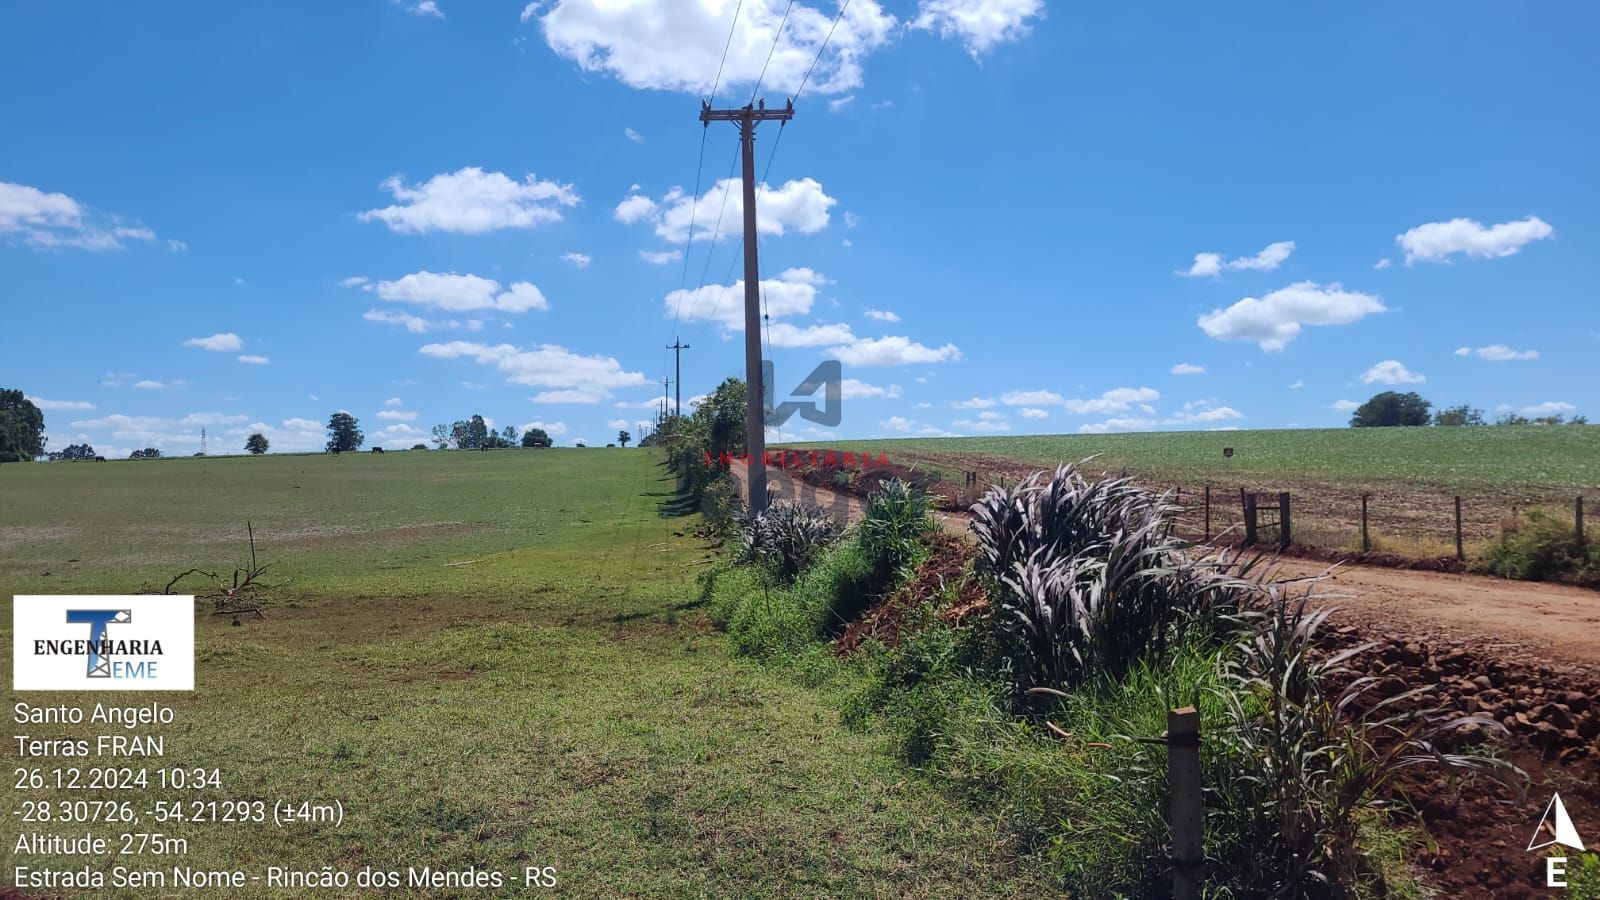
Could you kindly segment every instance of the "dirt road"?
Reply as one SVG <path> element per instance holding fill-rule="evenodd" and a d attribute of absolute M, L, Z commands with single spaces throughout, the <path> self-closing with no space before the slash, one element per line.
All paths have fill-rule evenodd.
<path fill-rule="evenodd" d="M 1339 594 L 1337 620 L 1418 638 L 1453 638 L 1483 651 L 1520 649 L 1556 666 L 1600 667 L 1600 592 L 1583 588 L 1464 575 L 1356 566 L 1338 566 L 1327 583 L 1327 590 Z M 774 497 L 795 497 L 797 484 L 806 500 L 844 514 L 852 521 L 860 517 L 864 506 L 859 498 L 792 480 L 781 470 L 768 470 Z M 1283 574 L 1299 578 L 1325 571 L 1327 564 L 1296 559 L 1281 560 Z M 966 515 L 938 512 L 943 527 L 955 533 L 966 534 Z M 745 470 L 735 464 L 733 473 L 743 489 Z"/>

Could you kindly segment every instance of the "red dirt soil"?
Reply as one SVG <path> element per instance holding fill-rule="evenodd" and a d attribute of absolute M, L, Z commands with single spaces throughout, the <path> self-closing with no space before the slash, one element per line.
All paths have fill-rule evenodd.
<path fill-rule="evenodd" d="M 918 568 L 912 578 L 888 598 L 851 623 L 835 642 L 835 648 L 842 656 L 854 652 L 867 638 L 874 638 L 888 646 L 897 646 L 902 628 L 913 610 L 936 599 L 945 600 L 947 593 L 954 593 L 940 611 L 949 620 L 958 621 L 988 605 L 978 580 L 970 575 L 972 547 L 956 535 L 942 532 L 931 537 L 929 556 Z"/>

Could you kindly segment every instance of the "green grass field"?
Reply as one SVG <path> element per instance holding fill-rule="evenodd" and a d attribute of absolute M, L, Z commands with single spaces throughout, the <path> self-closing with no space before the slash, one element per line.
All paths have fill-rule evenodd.
<path fill-rule="evenodd" d="M 201 797 L 344 801 L 344 825 L 140 825 L 189 840 L 186 862 L 197 867 L 436 868 L 556 866 L 560 895 L 579 896 L 1013 896 L 1045 887 L 1030 863 L 1015 861 L 993 812 L 964 807 L 893 761 L 878 738 L 842 729 L 830 689 L 813 690 L 733 657 L 699 610 L 696 580 L 708 552 L 691 530 L 697 519 L 666 514 L 670 484 L 648 450 L 574 450 L 199 459 L 0 467 L 0 594 L 155 591 L 183 568 L 227 566 L 244 555 L 244 520 L 254 522 L 260 556 L 287 586 L 275 592 L 265 620 L 233 627 L 198 604 L 196 691 L 160 697 L 178 712 L 167 733 L 168 765 L 219 767 L 224 787 Z M 88 726 L 13 726 L 13 732 L 52 737 L 86 736 Z M 91 703 L 105 695 L 13 694 L 12 701 Z M 151 790 L 120 794 L 142 806 L 170 797 Z M 13 828 L 4 843 L 7 865 L 43 861 L 12 859 Z M 126 827 L 99 825 L 95 833 L 114 836 Z M 160 869 L 174 859 L 133 860 Z"/>

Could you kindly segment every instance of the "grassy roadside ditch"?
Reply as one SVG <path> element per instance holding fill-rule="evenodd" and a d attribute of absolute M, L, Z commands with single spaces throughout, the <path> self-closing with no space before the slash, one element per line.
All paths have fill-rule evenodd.
<path fill-rule="evenodd" d="M 1246 557 L 1226 554 L 1194 559 L 1172 532 L 1170 502 L 1123 479 L 1088 480 L 1066 467 L 986 494 L 975 515 L 976 550 L 937 538 L 922 497 L 895 481 L 870 498 L 865 519 L 846 529 L 815 511 L 777 505 L 759 520 L 731 524 L 733 550 L 703 581 L 710 614 L 739 651 L 838 694 L 846 724 L 887 734 L 900 759 L 984 811 L 999 811 L 1017 851 L 1043 866 L 1064 891 L 1080 896 L 1162 896 L 1170 885 L 1165 748 L 1159 743 L 1169 707 L 1193 704 L 1202 715 L 1208 896 L 1429 896 L 1405 857 L 1415 841 L 1405 811 L 1388 802 L 1393 782 L 1411 768 L 1432 767 L 1466 778 L 1519 776 L 1479 741 L 1500 727 L 1492 719 L 1449 713 L 1429 703 L 1427 687 L 1380 701 L 1357 667 L 1363 648 L 1328 656 L 1313 646 L 1326 614 L 1310 610 L 1317 582 L 1276 583 Z"/>

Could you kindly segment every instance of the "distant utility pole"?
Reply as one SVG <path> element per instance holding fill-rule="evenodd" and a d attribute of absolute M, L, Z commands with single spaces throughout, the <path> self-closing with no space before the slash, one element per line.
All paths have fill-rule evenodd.
<path fill-rule="evenodd" d="M 668 345 L 667 349 L 675 350 L 675 376 L 676 380 L 675 401 L 675 415 L 681 418 L 681 349 L 690 349 L 690 345 L 682 344 L 676 337 L 674 345 Z"/>
<path fill-rule="evenodd" d="M 667 402 L 668 392 L 668 386 L 672 383 L 671 380 L 664 377 L 661 382 L 663 386 L 663 396 L 661 404 L 661 409 L 660 418 L 664 420 L 666 416 L 666 412 L 668 408 Z"/>
<path fill-rule="evenodd" d="M 749 510 L 754 515 L 764 511 L 767 505 L 767 486 L 764 462 L 764 390 L 762 376 L 761 328 L 754 147 L 755 130 L 758 122 L 776 120 L 784 123 L 794 118 L 793 101 L 788 101 L 784 109 L 767 110 L 763 99 L 757 104 L 735 109 L 714 110 L 703 100 L 700 119 L 707 127 L 711 121 L 729 121 L 737 124 L 741 139 L 744 225 L 744 252 L 747 431 Z"/>

